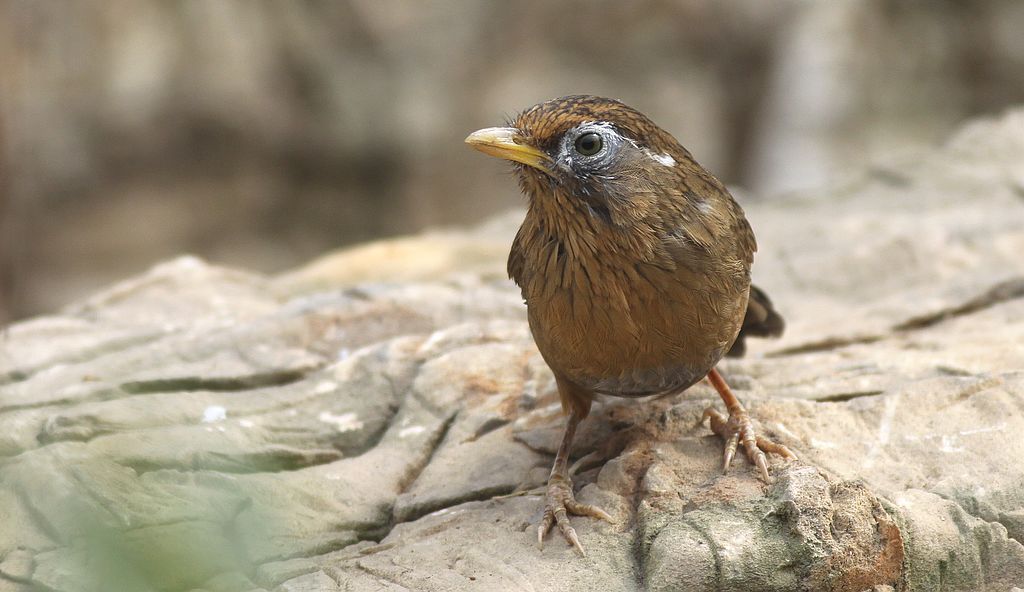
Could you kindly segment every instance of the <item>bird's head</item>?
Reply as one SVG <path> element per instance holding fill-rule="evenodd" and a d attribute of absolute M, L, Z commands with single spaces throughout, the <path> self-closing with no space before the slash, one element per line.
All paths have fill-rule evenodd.
<path fill-rule="evenodd" d="M 547 101 L 531 107 L 510 121 L 508 126 L 482 129 L 467 137 L 465 142 L 484 153 L 514 162 L 523 189 L 533 200 L 544 200 L 552 196 L 560 196 L 569 203 L 575 202 L 609 222 L 623 224 L 641 217 L 664 205 L 665 199 L 679 198 L 685 189 L 685 178 L 693 162 L 689 153 L 671 136 L 638 111 L 616 100 L 584 95 L 577 95 Z"/>

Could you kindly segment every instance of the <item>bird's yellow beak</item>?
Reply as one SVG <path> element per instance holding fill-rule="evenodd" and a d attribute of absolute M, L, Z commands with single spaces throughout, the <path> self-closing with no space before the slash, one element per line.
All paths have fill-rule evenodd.
<path fill-rule="evenodd" d="M 526 143 L 518 130 L 514 128 L 491 127 L 475 131 L 466 138 L 465 142 L 474 148 L 486 154 L 504 159 L 521 163 L 551 174 L 551 158 L 544 152 Z"/>

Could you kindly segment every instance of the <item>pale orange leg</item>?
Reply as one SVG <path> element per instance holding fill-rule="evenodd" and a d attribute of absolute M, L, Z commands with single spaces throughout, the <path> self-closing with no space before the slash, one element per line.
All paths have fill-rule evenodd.
<path fill-rule="evenodd" d="M 571 525 L 568 514 L 593 517 L 612 522 L 611 516 L 596 506 L 578 503 L 574 498 L 571 479 L 568 472 L 567 463 L 572 442 L 576 429 L 582 418 L 577 411 L 573 410 L 568 415 L 565 431 L 554 462 L 548 481 L 545 507 L 541 523 L 537 531 L 538 547 L 543 548 L 543 538 L 555 523 L 562 534 L 581 556 L 586 555 L 575 530 Z"/>
<path fill-rule="evenodd" d="M 785 446 L 774 442 L 766 438 L 756 435 L 750 417 L 717 370 L 713 368 L 707 375 L 709 382 L 713 385 L 725 404 L 728 413 L 727 417 L 711 407 L 705 409 L 702 419 L 710 419 L 710 429 L 726 441 L 723 463 L 723 472 L 727 472 L 739 444 L 742 443 L 744 451 L 749 461 L 758 467 L 765 482 L 771 482 L 766 461 L 765 452 L 778 454 L 786 458 L 795 459 L 796 455 Z"/>

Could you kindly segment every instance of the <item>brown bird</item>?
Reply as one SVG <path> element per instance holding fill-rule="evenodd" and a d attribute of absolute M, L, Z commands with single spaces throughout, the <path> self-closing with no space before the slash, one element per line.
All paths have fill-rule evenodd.
<path fill-rule="evenodd" d="M 680 392 L 706 376 L 724 401 L 728 417 L 709 407 L 704 414 L 713 432 L 725 439 L 724 470 L 729 466 L 739 444 L 767 482 L 769 477 L 764 451 L 795 457 L 787 448 L 755 434 L 749 415 L 714 367 L 729 352 L 742 354 L 745 335 L 779 335 L 784 323 L 764 293 L 749 282 L 756 241 L 743 212 L 723 185 L 671 136 L 638 111 L 618 101 L 591 96 L 568 96 L 532 106 L 504 127 L 481 129 L 465 141 L 484 153 L 512 161 L 530 206 L 511 248 L 507 271 L 520 287 L 528 309 L 529 325 L 541 355 L 552 369 L 567 422 L 548 482 L 545 508 L 538 532 L 539 545 L 554 523 L 581 555 L 584 551 L 567 514 L 583 515 L 612 520 L 601 508 L 576 502 L 567 468 L 570 447 L 578 424 L 588 415 L 595 396 L 642 397 Z"/>

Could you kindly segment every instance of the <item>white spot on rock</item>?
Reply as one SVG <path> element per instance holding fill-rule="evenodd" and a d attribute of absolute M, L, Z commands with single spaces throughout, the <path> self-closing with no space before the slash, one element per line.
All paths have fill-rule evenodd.
<path fill-rule="evenodd" d="M 908 434 L 903 436 L 904 440 L 912 442 L 930 442 L 935 440 L 939 440 L 939 445 L 938 449 L 940 452 L 951 453 L 963 452 L 966 448 L 962 444 L 960 440 L 961 437 L 994 432 L 1005 431 L 1007 423 L 1003 422 L 997 425 L 959 431 L 954 434 L 930 434 L 920 435 Z"/>
<path fill-rule="evenodd" d="M 253 421 L 245 419 L 241 419 L 243 420 L 239 420 L 239 425 L 244 428 L 251 428 L 255 426 L 255 424 Z"/>
<path fill-rule="evenodd" d="M 324 394 L 334 391 L 338 386 L 336 382 L 330 381 L 325 381 L 318 383 L 314 390 L 314 394 Z"/>
<path fill-rule="evenodd" d="M 364 423 L 358 419 L 357 414 L 351 412 L 338 415 L 333 414 L 327 411 L 323 411 L 318 416 L 319 421 L 326 423 L 334 424 L 339 432 L 345 432 L 359 430 L 364 427 Z"/>
<path fill-rule="evenodd" d="M 426 431 L 426 427 L 419 425 L 403 428 L 399 433 L 399 438 L 405 438 L 411 436 L 420 434 Z"/>
<path fill-rule="evenodd" d="M 780 422 L 776 422 L 775 427 L 778 431 L 789 438 L 796 439 L 800 438 L 793 432 L 784 424 Z"/>
<path fill-rule="evenodd" d="M 887 397 L 884 401 L 884 406 L 879 424 L 877 441 L 874 442 L 866 455 L 862 465 L 865 468 L 871 468 L 874 464 L 876 457 L 880 453 L 882 448 L 889 444 L 892 430 L 892 425 L 895 419 L 900 397 L 899 395 L 894 395 Z"/>
<path fill-rule="evenodd" d="M 210 405 L 204 411 L 201 421 L 204 423 L 211 423 L 225 420 L 227 416 L 225 407 L 217 405 Z"/>
<path fill-rule="evenodd" d="M 819 449 L 836 449 L 840 446 L 834 442 L 826 440 L 821 440 L 812 437 L 810 441 L 812 447 Z"/>
<path fill-rule="evenodd" d="M 465 513 L 466 510 L 462 509 L 443 508 L 433 512 L 427 515 L 430 516 L 436 516 L 449 515 L 453 516 L 458 514 Z"/>
<path fill-rule="evenodd" d="M 419 348 L 419 351 L 422 352 L 429 350 L 439 343 L 445 337 L 445 333 L 439 330 L 432 333 L 427 340 L 423 342 Z"/>
<path fill-rule="evenodd" d="M 951 453 L 963 452 L 965 448 L 957 444 L 959 444 L 957 436 L 953 435 L 943 435 L 941 438 L 940 452 Z"/>
<path fill-rule="evenodd" d="M 972 435 L 982 433 L 995 432 L 1004 431 L 1008 425 L 1004 422 L 1001 422 L 1000 424 L 993 426 L 960 431 L 959 434 L 964 436 L 968 435 Z"/>
<path fill-rule="evenodd" d="M 734 558 L 744 554 L 751 541 L 751 537 L 744 527 L 745 525 L 738 523 L 734 523 L 734 527 L 730 529 L 728 524 L 723 532 L 732 532 L 731 536 L 725 537 L 719 541 L 719 551 L 720 555 L 726 558 Z"/>

